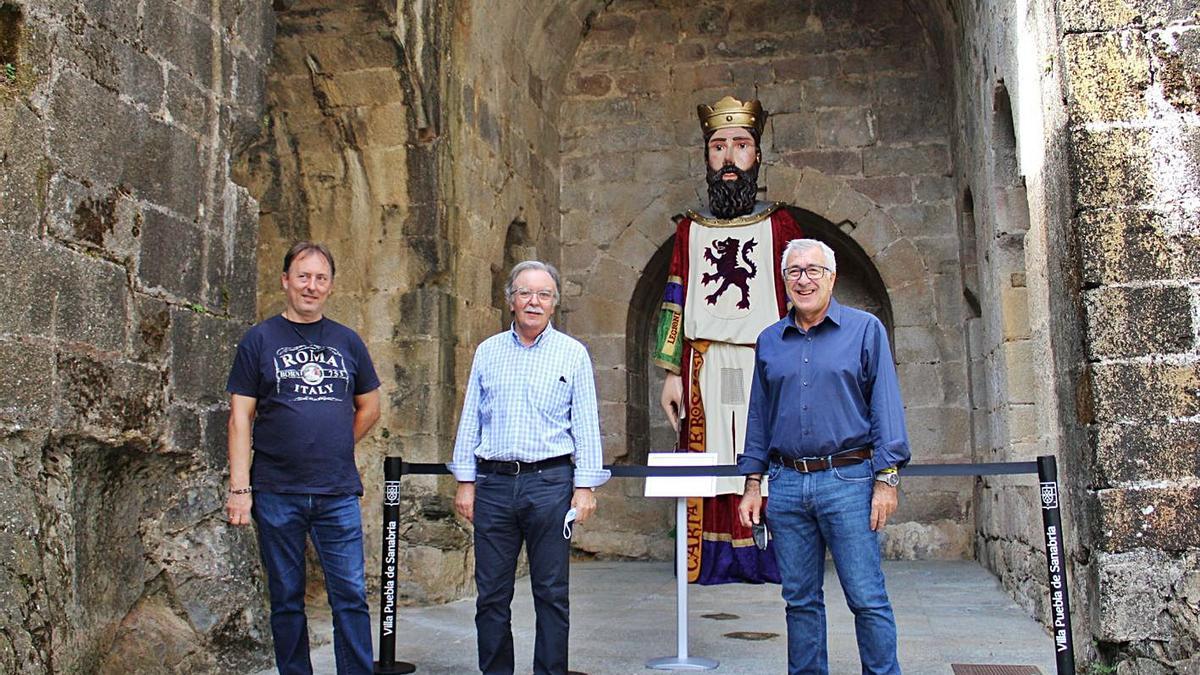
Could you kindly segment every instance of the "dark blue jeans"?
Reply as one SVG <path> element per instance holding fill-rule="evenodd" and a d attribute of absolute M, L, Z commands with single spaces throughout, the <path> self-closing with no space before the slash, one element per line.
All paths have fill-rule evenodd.
<path fill-rule="evenodd" d="M 516 565 L 522 542 L 527 550 L 536 617 L 536 632 L 533 669 L 536 675 L 565 675 L 567 668 L 569 622 L 569 541 L 563 537 L 564 517 L 569 508 L 573 492 L 573 468 L 568 465 L 517 475 L 477 474 L 474 509 L 475 576 L 478 594 L 476 618 L 480 671 L 488 675 L 511 675 L 515 670 L 510 606 L 514 593 Z"/>
<path fill-rule="evenodd" d="M 335 662 L 338 674 L 370 675 L 373 671 L 371 625 L 366 596 L 361 515 L 358 496 L 350 495 L 319 495 L 254 492 L 252 513 L 256 523 L 263 562 L 266 569 L 271 603 L 271 622 L 277 667 L 280 675 L 308 675 L 312 673 L 305 609 L 305 537 L 311 538 L 324 572 L 327 595 L 333 614 Z"/>
<path fill-rule="evenodd" d="M 769 475 L 770 494 L 765 512 L 782 581 L 782 595 L 786 602 L 789 675 L 829 673 L 823 588 L 826 546 L 830 552 L 849 607 L 854 615 L 857 642 L 863 673 L 899 675 L 896 626 L 884 582 L 877 533 L 870 530 L 871 501 L 875 482 L 868 462 L 811 473 L 801 473 L 772 463 Z"/>

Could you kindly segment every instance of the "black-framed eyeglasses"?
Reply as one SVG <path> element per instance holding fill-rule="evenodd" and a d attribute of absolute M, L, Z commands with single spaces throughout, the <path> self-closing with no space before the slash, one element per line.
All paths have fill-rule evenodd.
<path fill-rule="evenodd" d="M 798 280 L 802 274 L 808 277 L 810 280 L 817 281 L 823 278 L 827 273 L 832 274 L 832 270 L 827 267 L 819 265 L 811 265 L 806 267 L 788 267 L 783 270 L 783 274 L 786 279 L 792 281 Z"/>

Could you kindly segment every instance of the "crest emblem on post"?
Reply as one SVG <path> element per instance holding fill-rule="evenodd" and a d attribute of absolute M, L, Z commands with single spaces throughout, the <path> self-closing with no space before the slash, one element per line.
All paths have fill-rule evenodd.
<path fill-rule="evenodd" d="M 400 481 L 385 481 L 384 504 L 386 506 L 399 506 L 400 486 Z"/>
<path fill-rule="evenodd" d="M 1044 482 L 1040 484 L 1040 496 L 1043 509 L 1053 509 L 1058 508 L 1058 491 L 1056 483 L 1052 482 Z"/>

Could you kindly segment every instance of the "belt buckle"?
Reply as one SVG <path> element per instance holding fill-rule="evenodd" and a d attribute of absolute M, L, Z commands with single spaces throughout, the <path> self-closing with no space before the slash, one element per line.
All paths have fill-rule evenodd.
<path fill-rule="evenodd" d="M 521 461 L 514 461 L 512 462 L 515 467 L 515 472 L 510 475 L 517 476 L 521 473 Z"/>
<path fill-rule="evenodd" d="M 800 461 L 802 467 L 802 472 L 806 473 L 810 473 L 812 471 L 808 468 L 807 459 L 802 458 L 798 461 Z"/>

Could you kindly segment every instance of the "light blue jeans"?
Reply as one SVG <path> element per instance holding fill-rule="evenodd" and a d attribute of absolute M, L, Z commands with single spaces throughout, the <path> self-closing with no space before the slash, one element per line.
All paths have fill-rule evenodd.
<path fill-rule="evenodd" d="M 788 632 L 788 671 L 790 675 L 828 673 L 827 633 L 823 588 L 826 547 L 830 551 L 849 607 L 855 617 L 856 636 L 863 674 L 898 674 L 896 625 L 884 583 L 878 535 L 869 528 L 874 476 L 868 461 L 854 465 L 804 474 L 772 462 L 770 469 L 770 497 L 767 501 L 766 516 L 781 577 Z"/>
<path fill-rule="evenodd" d="M 252 514 L 256 523 L 263 562 L 266 569 L 271 605 L 271 621 L 277 668 L 281 675 L 308 675 L 312 673 L 305 609 L 305 545 L 307 536 L 311 538 L 324 572 L 326 590 L 333 616 L 335 662 L 338 675 L 370 675 L 373 671 L 371 625 L 366 596 L 362 529 L 359 497 L 352 495 L 325 495 L 254 492 Z"/>

